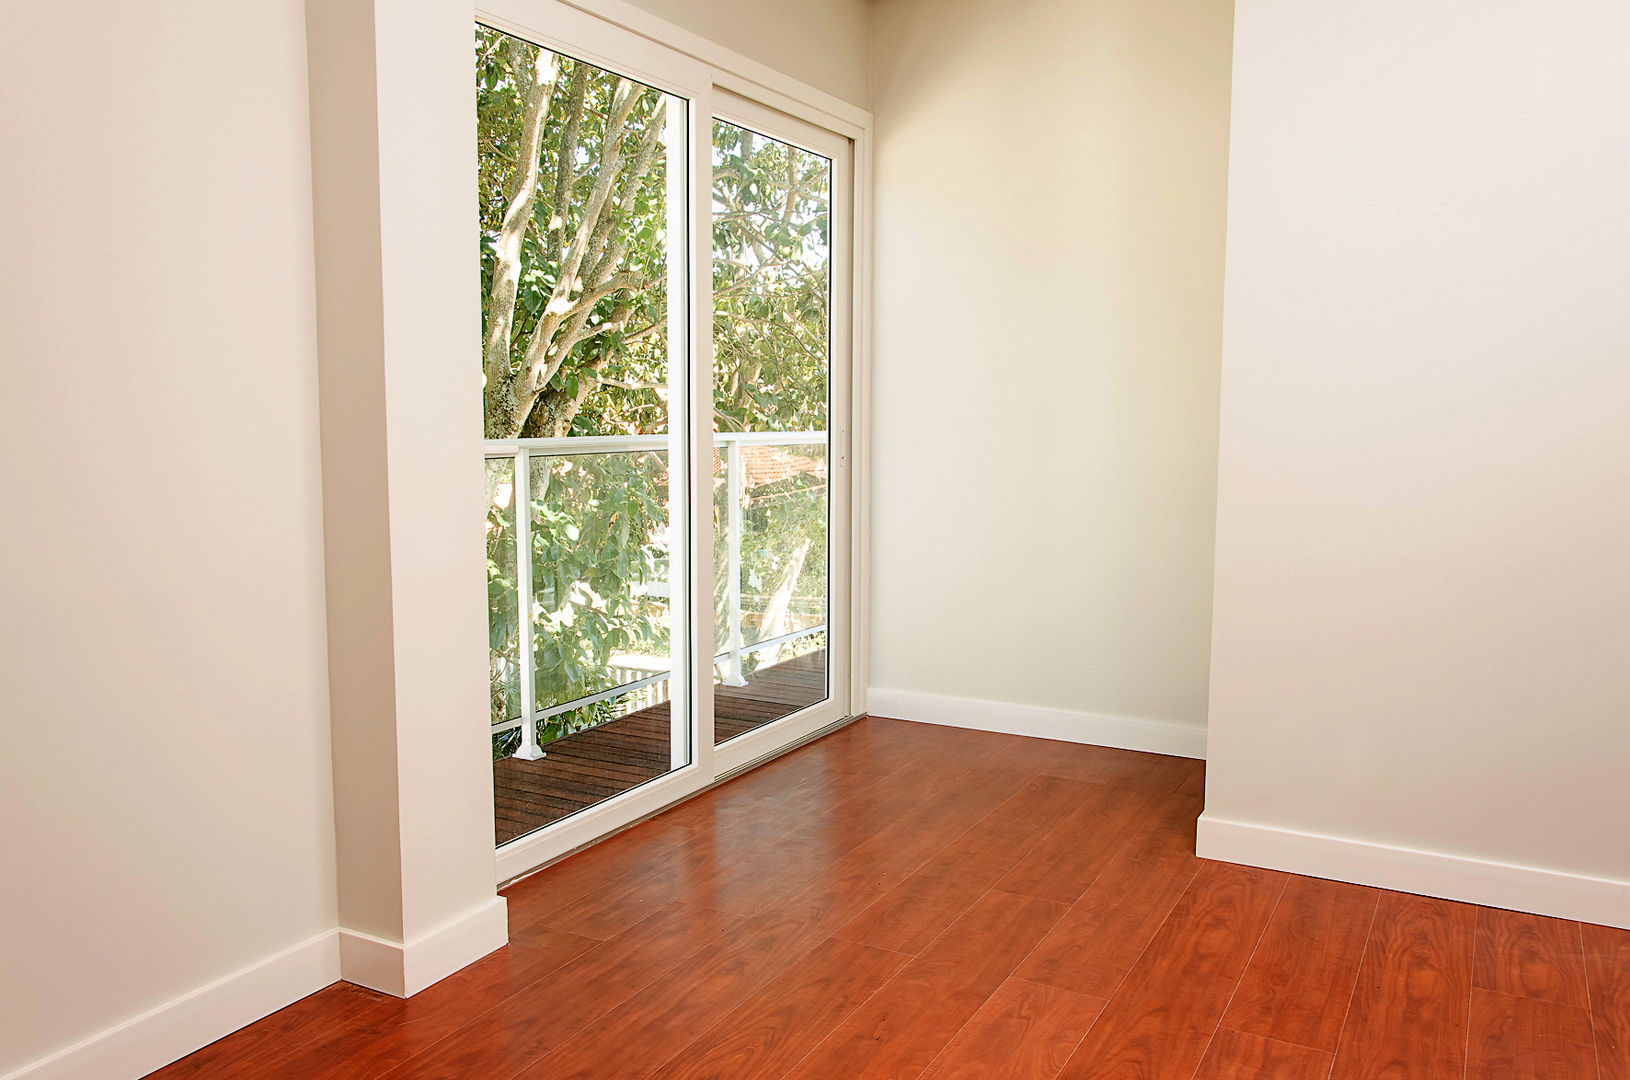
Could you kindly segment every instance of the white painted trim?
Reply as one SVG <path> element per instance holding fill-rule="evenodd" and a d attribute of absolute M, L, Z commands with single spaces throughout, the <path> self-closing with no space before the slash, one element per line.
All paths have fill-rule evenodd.
<path fill-rule="evenodd" d="M 1198 821 L 1197 852 L 1201 857 L 1489 906 L 1630 929 L 1630 881 L 1613 880 L 1465 856 L 1223 819 L 1207 812 Z"/>
<path fill-rule="evenodd" d="M 340 967 L 337 931 L 329 930 L 265 959 L 256 962 L 9 1073 L 0 1080 L 82 1080 L 86 1078 L 139 1078 L 338 980 Z"/>
<path fill-rule="evenodd" d="M 869 122 L 854 139 L 852 155 L 853 213 L 852 285 L 854 301 L 851 313 L 852 342 L 850 380 L 850 495 L 851 499 L 849 704 L 851 713 L 864 716 L 868 708 L 871 637 L 871 464 L 873 201 L 871 133 Z"/>
<path fill-rule="evenodd" d="M 623 0 L 563 0 L 577 8 L 700 61 L 717 70 L 717 82 L 728 89 L 798 115 L 850 137 L 871 126 L 871 112 L 683 28 Z M 818 109 L 824 116 L 817 118 L 807 115 L 807 109 Z"/>
<path fill-rule="evenodd" d="M 1200 759 L 1206 756 L 1206 731 L 1203 727 L 1135 718 L 1105 716 L 1057 708 L 981 700 L 871 686 L 866 694 L 869 714 L 935 724 Z"/>
<path fill-rule="evenodd" d="M 495 895 L 492 899 L 407 945 L 342 927 L 338 932 L 340 975 L 347 981 L 398 997 L 408 997 L 508 943 L 507 900 Z"/>

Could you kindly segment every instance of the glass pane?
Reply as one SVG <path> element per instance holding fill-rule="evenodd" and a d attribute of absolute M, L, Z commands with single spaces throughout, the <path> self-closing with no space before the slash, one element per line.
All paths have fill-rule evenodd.
<path fill-rule="evenodd" d="M 520 643 L 516 567 L 514 464 L 513 459 L 494 459 L 486 462 L 487 521 L 486 532 L 489 632 L 491 722 L 496 725 L 519 719 L 521 711 Z"/>
<path fill-rule="evenodd" d="M 828 159 L 728 122 L 713 121 L 713 256 L 715 379 L 715 739 L 722 742 L 827 698 L 826 630 L 828 611 L 828 428 L 831 163 Z"/>
<path fill-rule="evenodd" d="M 493 753 L 499 842 L 505 842 L 688 762 L 688 740 L 667 706 L 682 616 L 670 601 L 670 506 L 683 505 L 683 467 L 670 468 L 670 400 L 681 401 L 684 366 L 670 344 L 685 341 L 682 322 L 670 335 L 669 284 L 684 272 L 685 100 L 479 24 L 475 29 L 479 239 L 482 309 L 483 428 L 488 442 L 489 631 L 493 678 Z M 517 489 L 527 510 L 516 519 Z"/>
<path fill-rule="evenodd" d="M 616 706 L 634 707 L 642 698 L 636 694 L 597 701 L 584 701 L 609 690 L 671 676 L 671 631 L 667 499 L 669 481 L 666 450 L 531 457 L 534 618 L 534 693 L 542 743 L 627 715 Z"/>

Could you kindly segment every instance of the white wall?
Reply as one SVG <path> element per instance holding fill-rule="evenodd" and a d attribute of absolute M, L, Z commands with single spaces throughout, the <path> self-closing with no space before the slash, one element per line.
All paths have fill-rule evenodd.
<path fill-rule="evenodd" d="M 101 3 L 66 14 L 43 4 L 10 8 L 0 63 L 5 165 L 0 171 L 0 339 L 6 381 L 0 402 L 0 702 L 0 1073 L 335 927 L 304 28 L 299 0 L 247 0 L 227 6 L 194 0 L 156 5 Z"/>
<path fill-rule="evenodd" d="M 1597 921 L 1630 921 L 1630 859 L 1624 789 L 1630 758 L 1630 138 L 1630 8 L 1619 0 L 1347 3 L 1330 0 L 1240 0 L 1236 33 L 1208 808 L 1207 852 Z M 1263 832 L 1252 825 L 1327 836 L 1330 841 Z"/>
<path fill-rule="evenodd" d="M 631 0 L 631 5 L 864 109 L 869 102 L 868 41 L 867 13 L 870 0 Z M 618 0 L 587 0 L 591 9 L 615 14 Z"/>
<path fill-rule="evenodd" d="M 1228 0 L 875 0 L 873 100 L 877 123 L 873 506 L 873 711 L 941 719 L 958 709 L 936 695 L 1063 710 L 1062 714 L 975 706 L 969 715 L 1031 717 L 1045 730 L 1097 740 L 1113 727 L 1092 717 L 1122 717 L 1183 726 L 1182 746 L 1203 746 L 1209 636 L 1231 16 Z"/>

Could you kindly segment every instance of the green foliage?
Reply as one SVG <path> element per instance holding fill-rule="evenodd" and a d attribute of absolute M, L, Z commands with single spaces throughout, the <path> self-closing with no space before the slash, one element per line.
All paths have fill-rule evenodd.
<path fill-rule="evenodd" d="M 668 427 L 667 183 L 665 154 L 656 151 L 642 170 L 636 158 L 659 140 L 668 104 L 663 95 L 576 60 L 553 57 L 493 29 L 476 27 L 478 195 L 483 327 L 492 328 L 503 223 L 518 201 L 527 90 L 536 71 L 550 71 L 547 116 L 540 130 L 537 191 L 525 221 L 505 372 L 488 365 L 487 437 L 664 433 Z M 723 122 L 714 122 L 715 427 L 724 431 L 824 430 L 827 418 L 829 163 L 819 157 Z M 540 710 L 618 685 L 610 660 L 617 655 L 666 655 L 669 648 L 667 454 L 654 452 L 532 457 L 533 488 L 518 500 L 531 511 L 535 698 Z M 790 625 L 811 625 L 825 618 L 826 479 L 821 447 L 779 450 L 803 462 L 746 491 L 741 593 L 756 627 L 779 597 Z M 508 461 L 488 466 L 488 585 L 493 723 L 520 715 L 520 654 L 513 482 Z M 495 381 L 523 379 L 529 348 L 556 364 L 519 416 L 505 417 Z M 554 718 L 539 727 L 541 742 L 617 716 L 617 698 Z M 575 239 L 588 251 L 575 280 L 563 282 Z M 715 494 L 716 536 L 723 544 L 723 478 Z M 495 736 L 495 754 L 512 752 L 518 733 Z M 613 176 L 604 206 L 593 209 L 596 183 Z"/>
<path fill-rule="evenodd" d="M 534 658 L 536 699 L 542 707 L 609 689 L 627 680 L 613 675 L 608 663 L 615 654 L 667 655 L 669 644 L 665 531 L 666 453 L 647 452 L 533 458 L 533 579 L 538 613 L 534 621 Z M 566 714 L 553 724 L 558 735 L 597 722 L 602 710 L 586 715 Z"/>
<path fill-rule="evenodd" d="M 569 416 L 569 434 L 656 433 L 666 429 L 666 407 L 653 387 L 666 382 L 667 351 L 666 330 L 666 160 L 660 152 L 636 179 L 625 163 L 606 207 L 586 227 L 603 229 L 607 245 L 599 251 L 607 276 L 630 276 L 631 286 L 610 291 L 582 311 L 585 330 L 598 326 L 613 328 L 575 344 L 546 386 L 531 419 L 540 420 L 544 407 L 576 397 L 580 389 L 593 384 L 594 407 Z M 664 114 L 664 95 L 582 62 L 559 57 L 539 154 L 541 182 L 522 243 L 522 261 L 510 345 L 512 373 L 521 370 L 527 343 L 547 324 L 548 306 L 560 282 L 570 242 L 585 225 L 594 186 L 610 154 L 632 159 L 646 135 L 659 136 Z M 538 47 L 480 25 L 476 28 L 478 187 L 483 325 L 490 318 L 497 237 L 515 191 L 523 134 L 522 70 L 539 56 Z M 620 91 L 633 93 L 634 103 L 620 137 L 608 141 L 608 123 Z M 578 278 L 591 277 L 597 259 L 592 240 Z M 512 438 L 517 432 L 500 428 L 489 414 L 487 437 Z"/>
<path fill-rule="evenodd" d="M 793 431 L 825 429 L 827 414 L 830 164 L 825 159 L 727 122 L 713 124 L 715 418 L 720 431 Z"/>

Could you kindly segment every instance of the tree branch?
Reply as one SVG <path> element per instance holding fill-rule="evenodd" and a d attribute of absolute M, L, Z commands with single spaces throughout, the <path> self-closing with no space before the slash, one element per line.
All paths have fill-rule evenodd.
<path fill-rule="evenodd" d="M 599 172 L 582 219 L 559 267 L 559 276 L 539 322 L 526 346 L 521 371 L 517 374 L 522 386 L 541 386 L 548 380 L 537 378 L 544 361 L 549 355 L 555 332 L 572 308 L 571 293 L 580 288 L 578 276 L 589 241 L 597 226 L 624 157 L 620 144 L 628 117 L 637 101 L 638 94 L 633 83 L 620 78 L 613 94 L 613 106 L 602 142 Z"/>
<path fill-rule="evenodd" d="M 486 375 L 486 425 L 488 437 L 505 438 L 513 435 L 521 416 L 511 370 L 510 343 L 521 263 L 522 242 L 536 197 L 540 175 L 539 153 L 557 71 L 557 57 L 547 50 L 533 48 L 510 37 L 510 53 L 524 103 L 521 141 L 517 149 L 517 168 L 514 187 L 494 246 L 495 256 L 488 310 L 488 324 L 483 346 L 483 368 Z"/>

